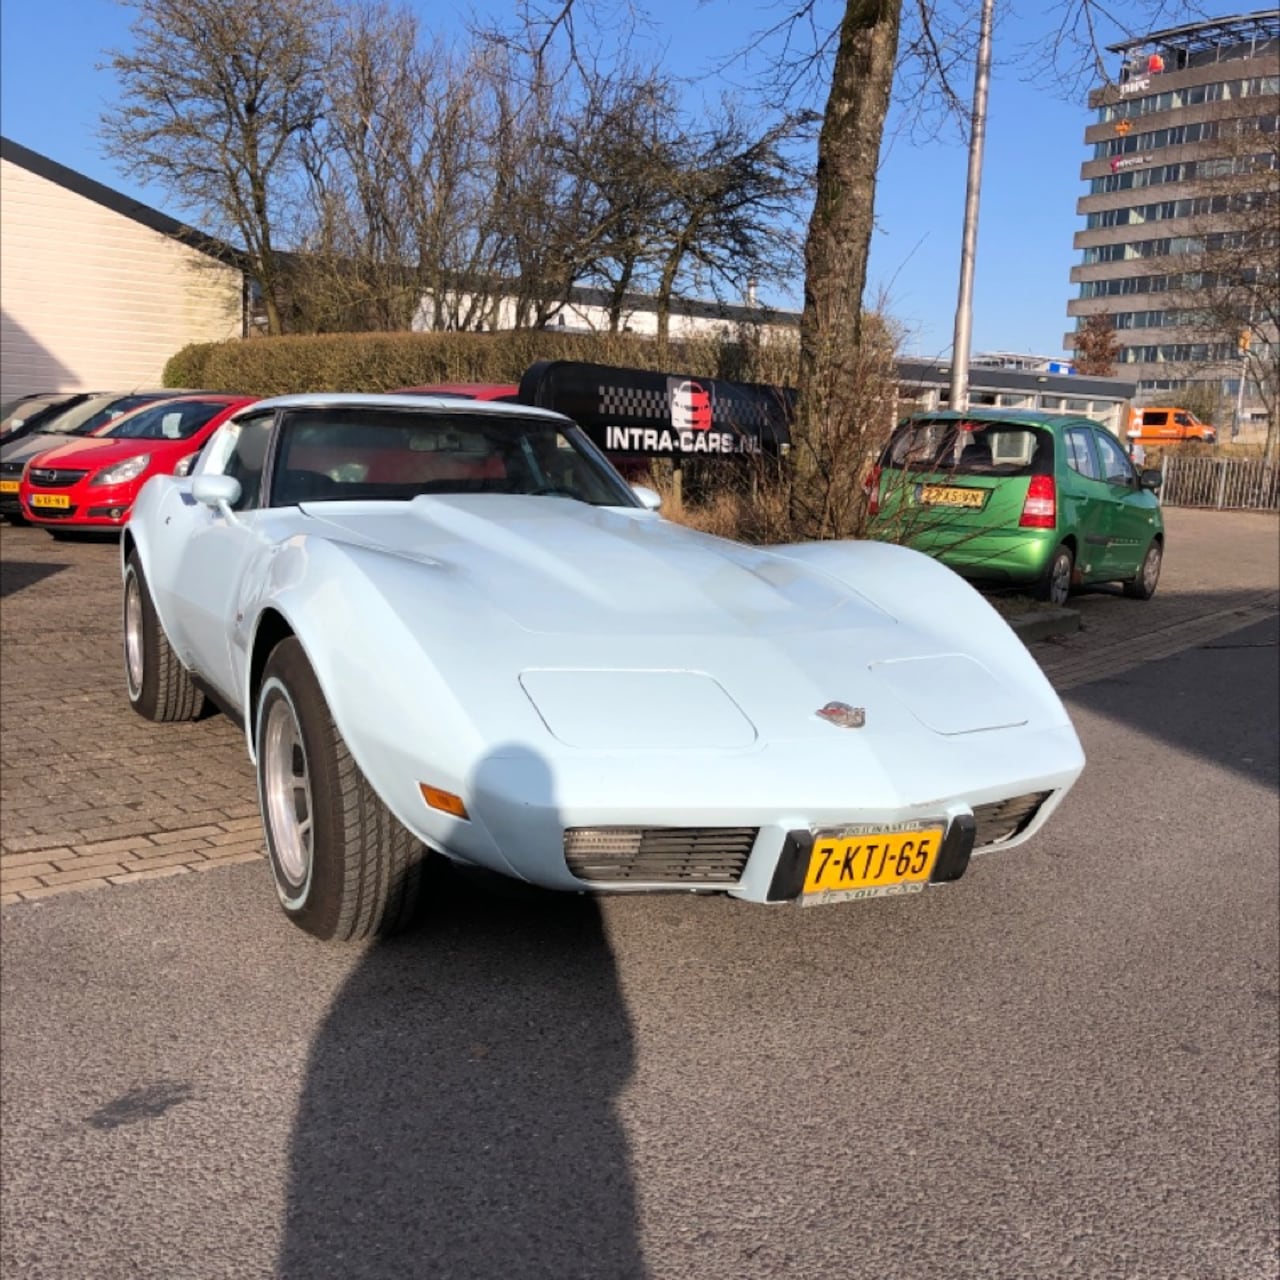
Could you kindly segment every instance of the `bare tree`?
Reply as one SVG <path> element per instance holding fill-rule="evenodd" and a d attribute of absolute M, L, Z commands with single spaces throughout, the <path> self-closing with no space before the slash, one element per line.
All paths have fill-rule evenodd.
<path fill-rule="evenodd" d="M 1189 291 L 1182 296 L 1193 309 L 1205 346 L 1228 355 L 1216 370 L 1217 377 L 1238 380 L 1236 407 L 1244 403 L 1246 388 L 1253 388 L 1269 420 L 1263 453 L 1272 462 L 1280 460 L 1280 171 L 1276 166 L 1275 133 L 1261 134 L 1256 118 L 1239 118 L 1226 130 L 1226 154 L 1212 162 L 1218 171 L 1207 194 L 1198 201 L 1203 208 L 1197 227 L 1198 252 L 1190 253 L 1183 279 Z"/>
<path fill-rule="evenodd" d="M 121 104 L 103 117 L 102 131 L 109 151 L 129 173 L 164 187 L 214 233 L 236 237 L 244 244 L 248 266 L 260 287 L 271 333 L 282 332 L 284 278 L 278 243 L 278 227 L 301 183 L 300 141 L 316 127 L 323 110 L 323 72 L 334 15 L 328 0 L 236 0 L 125 0 L 137 15 L 131 27 L 134 49 L 108 54 L 120 83 Z"/>
<path fill-rule="evenodd" d="M 585 279 L 601 281 L 608 296 L 609 330 L 616 333 L 622 327 L 627 293 L 653 287 L 653 267 L 662 251 L 672 197 L 672 176 L 678 169 L 676 154 L 681 141 L 680 111 L 670 82 L 662 83 L 654 72 L 624 70 L 620 73 L 590 77 L 584 86 L 586 97 L 571 130 L 556 140 L 556 161 L 591 194 L 597 226 L 593 259 L 585 265 Z"/>
<path fill-rule="evenodd" d="M 1105 314 L 1096 314 L 1088 317 L 1075 336 L 1075 366 L 1077 373 L 1111 378 L 1116 372 L 1116 364 L 1122 345 L 1118 337 L 1111 317 Z"/>
<path fill-rule="evenodd" d="M 809 173 L 788 155 L 787 147 L 810 122 L 807 116 L 787 116 L 757 133 L 736 104 L 727 100 L 705 130 L 688 135 L 675 149 L 675 167 L 670 176 L 670 197 L 666 207 L 666 233 L 661 253 L 656 290 L 659 341 L 667 340 L 671 309 L 677 286 L 683 281 L 700 284 L 718 294 L 725 285 L 736 299 L 742 297 L 748 281 L 781 281 L 791 275 L 799 260 L 798 237 L 791 234 L 797 203 L 809 189 Z"/>
<path fill-rule="evenodd" d="M 328 103 L 325 131 L 314 138 L 308 153 L 315 203 L 314 223 L 308 237 L 308 302 L 314 315 L 336 311 L 338 327 L 405 328 L 415 318 L 434 329 L 473 327 L 487 311 L 505 240 L 494 194 L 496 179 L 491 149 L 495 128 L 490 94 L 496 77 L 484 49 L 455 52 L 436 42 L 426 42 L 414 12 L 371 3 L 347 10 L 325 77 Z"/>

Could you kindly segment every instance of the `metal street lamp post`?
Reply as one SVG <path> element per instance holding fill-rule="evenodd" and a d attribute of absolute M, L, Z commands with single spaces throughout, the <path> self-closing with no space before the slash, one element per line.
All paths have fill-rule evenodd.
<path fill-rule="evenodd" d="M 982 166 L 990 73 L 993 0 L 983 0 L 981 14 L 970 137 L 959 290 L 954 330 L 949 407 L 960 410 L 967 409 L 972 319 L 972 301 Z"/>

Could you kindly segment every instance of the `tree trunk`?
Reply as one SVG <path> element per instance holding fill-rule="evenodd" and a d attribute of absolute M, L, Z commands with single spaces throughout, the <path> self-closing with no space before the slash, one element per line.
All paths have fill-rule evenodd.
<path fill-rule="evenodd" d="M 267 318 L 268 335 L 273 336 L 280 336 L 284 331 L 280 309 L 272 292 L 264 287 L 263 294 L 263 300 Z"/>
<path fill-rule="evenodd" d="M 668 344 L 671 304 L 677 274 L 685 252 L 685 242 L 682 236 L 672 248 L 665 259 L 660 275 L 655 301 L 656 307 L 657 342 L 660 349 L 665 349 Z"/>
<path fill-rule="evenodd" d="M 830 441 L 861 429 L 855 419 L 860 357 L 862 303 L 873 218 L 876 178 L 884 120 L 888 107 L 898 45 L 901 0 L 848 0 L 840 30 L 831 88 L 818 145 L 816 197 L 805 246 L 805 293 L 801 329 L 798 415 L 793 459 L 796 501 L 808 510 L 793 512 L 821 534 L 828 526 L 822 473 L 833 457 Z"/>
<path fill-rule="evenodd" d="M 612 286 L 609 307 L 609 332 L 619 333 L 626 293 L 629 288 L 634 268 L 634 259 L 629 257 L 623 260 L 621 272 L 618 281 Z"/>

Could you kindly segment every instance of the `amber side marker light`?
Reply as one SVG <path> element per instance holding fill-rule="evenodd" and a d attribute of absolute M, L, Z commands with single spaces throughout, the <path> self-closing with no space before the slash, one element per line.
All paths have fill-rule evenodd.
<path fill-rule="evenodd" d="M 424 783 L 420 783 L 420 790 L 424 800 L 428 806 L 463 820 L 470 820 L 464 801 L 457 795 Z"/>

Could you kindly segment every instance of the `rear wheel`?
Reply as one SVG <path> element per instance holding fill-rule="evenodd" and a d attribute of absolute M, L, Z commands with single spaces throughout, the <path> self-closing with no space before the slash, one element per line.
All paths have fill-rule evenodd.
<path fill-rule="evenodd" d="M 412 922 L 420 895 L 426 850 L 389 812 L 358 767 L 333 721 L 318 681 L 297 639 L 290 637 L 281 642 L 269 656 L 257 700 L 255 730 L 259 795 L 273 880 L 283 909 L 294 923 L 320 939 L 350 940 L 395 932 Z"/>
<path fill-rule="evenodd" d="M 1037 598 L 1062 607 L 1066 604 L 1070 591 L 1074 567 L 1074 556 L 1070 546 L 1063 542 L 1055 550 L 1044 575 L 1036 585 L 1034 593 Z"/>
<path fill-rule="evenodd" d="M 133 709 L 151 721 L 168 722 L 195 719 L 203 708 L 204 698 L 172 649 L 156 614 L 136 550 L 130 552 L 126 562 L 123 609 L 123 642 L 127 691 Z"/>
<path fill-rule="evenodd" d="M 1124 594 L 1130 598 L 1144 600 L 1150 599 L 1155 594 L 1162 566 L 1162 546 L 1159 540 L 1153 540 L 1146 552 L 1137 574 L 1134 579 L 1124 582 L 1123 587 Z"/>

